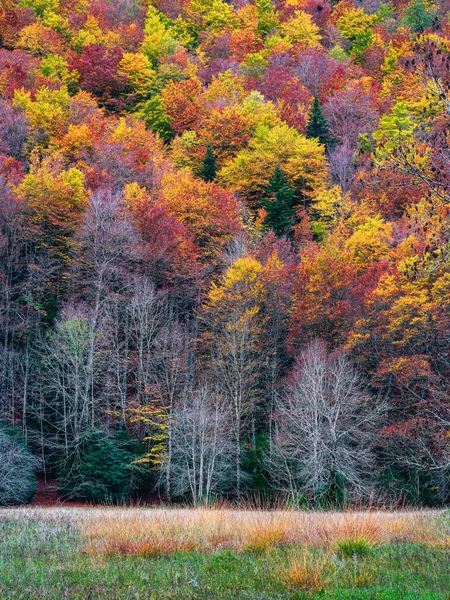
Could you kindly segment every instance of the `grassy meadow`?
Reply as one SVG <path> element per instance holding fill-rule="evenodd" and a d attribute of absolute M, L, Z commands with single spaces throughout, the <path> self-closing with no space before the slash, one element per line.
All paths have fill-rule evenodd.
<path fill-rule="evenodd" d="M 0 599 L 147 599 L 297 599 L 306 598 L 376 600 L 450 600 L 450 513 L 446 511 L 376 512 L 303 512 L 283 510 L 271 511 L 224 509 L 63 508 L 13 508 L 0 510 Z"/>

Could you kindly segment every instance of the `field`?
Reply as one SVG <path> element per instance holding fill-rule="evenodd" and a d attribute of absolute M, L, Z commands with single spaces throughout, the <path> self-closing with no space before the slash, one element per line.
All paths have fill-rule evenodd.
<path fill-rule="evenodd" d="M 217 509 L 55 508 L 25 508 L 0 510 L 0 598 L 5 599 L 170 599 L 288 599 L 312 598 L 374 600 L 450 599 L 450 512 L 312 512 Z"/>

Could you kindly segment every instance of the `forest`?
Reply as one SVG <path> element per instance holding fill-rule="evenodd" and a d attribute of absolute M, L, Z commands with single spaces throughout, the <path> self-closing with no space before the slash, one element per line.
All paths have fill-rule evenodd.
<path fill-rule="evenodd" d="M 425 0 L 113 0 L 2 0 L 0 7 L 0 505 L 31 502 L 38 481 L 54 482 L 62 499 L 111 504 L 150 498 L 195 504 L 256 498 L 268 505 L 283 497 L 295 507 L 445 505 L 450 499 L 450 4 Z"/>

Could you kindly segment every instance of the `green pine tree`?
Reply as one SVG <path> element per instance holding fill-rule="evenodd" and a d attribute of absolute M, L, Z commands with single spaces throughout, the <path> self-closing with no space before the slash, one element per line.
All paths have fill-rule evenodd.
<path fill-rule="evenodd" d="M 201 166 L 200 175 L 204 181 L 209 182 L 213 181 L 215 179 L 217 168 L 216 163 L 216 159 L 212 147 L 212 145 L 208 142 L 206 153 Z"/>
<path fill-rule="evenodd" d="M 327 146 L 331 145 L 334 141 L 330 135 L 328 122 L 324 115 L 317 96 L 315 96 L 311 110 L 308 117 L 307 128 L 307 137 L 312 138 L 317 138 L 319 142 Z"/>
<path fill-rule="evenodd" d="M 84 499 L 96 502 L 121 502 L 129 496 L 131 480 L 130 475 L 130 466 L 135 457 L 128 452 L 118 447 L 116 440 L 97 427 L 83 431 L 79 446 L 62 464 L 58 473 L 58 488 L 61 494 L 66 498 Z"/>
<path fill-rule="evenodd" d="M 438 11 L 423 0 L 414 0 L 409 3 L 405 10 L 404 17 L 404 23 L 417 33 L 421 33 L 433 25 L 437 19 Z"/>
<path fill-rule="evenodd" d="M 266 189 L 268 198 L 261 201 L 262 205 L 267 212 L 267 214 L 263 223 L 264 227 L 273 229 L 276 235 L 280 237 L 287 234 L 291 225 L 295 212 L 293 205 L 294 199 L 294 188 L 286 179 L 284 174 L 279 165 L 277 165 Z"/>

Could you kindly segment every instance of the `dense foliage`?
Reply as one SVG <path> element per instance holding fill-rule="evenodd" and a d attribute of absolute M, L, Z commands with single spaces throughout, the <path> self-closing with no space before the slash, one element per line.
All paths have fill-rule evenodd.
<path fill-rule="evenodd" d="M 118 447 L 115 438 L 107 435 L 104 431 L 93 428 L 84 431 L 75 452 L 71 453 L 58 472 L 59 486 L 60 491 L 64 497 L 89 500 L 97 502 L 116 502 L 125 500 L 129 496 L 131 489 L 131 463 L 134 459 L 133 455 Z"/>
<path fill-rule="evenodd" d="M 60 474 L 65 495 L 122 499 L 136 487 L 129 480 L 136 466 L 152 475 L 145 487 L 157 486 L 167 499 L 191 498 L 195 503 L 220 495 L 282 492 L 314 502 L 324 497 L 442 503 L 449 500 L 450 444 L 450 315 L 449 224 L 450 24 L 446 2 L 410 1 L 235 0 L 5 0 L 0 9 L 0 417 L 5 424 L 20 426 L 30 447 L 50 476 Z M 112 438 L 125 427 L 137 446 L 126 452 Z M 86 436 L 96 426 L 98 439 L 86 450 Z M 69 483 L 75 463 L 79 480 Z M 314 480 L 311 464 L 323 469 Z"/>

